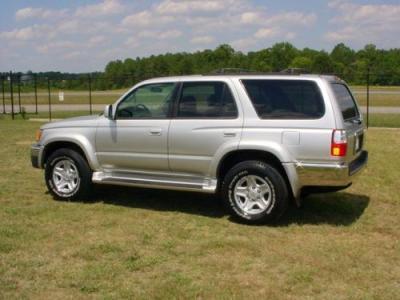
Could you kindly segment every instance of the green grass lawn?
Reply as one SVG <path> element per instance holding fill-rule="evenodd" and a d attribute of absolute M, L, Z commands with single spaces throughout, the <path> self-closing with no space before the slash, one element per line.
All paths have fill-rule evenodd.
<path fill-rule="evenodd" d="M 301 209 L 291 208 L 280 223 L 275 226 L 247 226 L 234 223 L 223 211 L 218 201 L 210 196 L 189 193 L 128 188 L 102 187 L 93 198 L 80 202 L 55 202 L 46 191 L 42 171 L 30 167 L 29 146 L 40 123 L 25 121 L 13 121 L 2 119 L 0 123 L 0 137 L 2 141 L 0 167 L 0 299 L 21 298 L 46 299 L 73 298 L 160 298 L 233 298 L 286 299 L 309 298 L 336 299 L 398 299 L 400 279 L 400 234 L 399 230 L 400 210 L 399 187 L 400 178 L 398 152 L 400 145 L 400 130 L 369 129 L 366 141 L 370 154 L 370 164 L 351 188 L 339 193 L 309 196 Z"/>
<path fill-rule="evenodd" d="M 400 128 L 400 114 L 370 114 L 369 121 L 369 126 L 372 127 L 385 127 Z M 364 120 L 366 123 L 366 117 L 364 114 Z"/>
<path fill-rule="evenodd" d="M 370 106 L 400 106 L 400 87 L 385 87 L 373 86 L 369 89 L 374 92 L 385 91 L 394 92 L 394 94 L 370 94 Z M 64 92 L 64 101 L 60 102 L 58 97 L 59 97 L 58 90 L 53 90 L 51 93 L 51 100 L 52 104 L 89 104 L 89 92 L 84 90 L 80 91 L 60 90 Z M 110 104 L 114 102 L 130 88 L 116 90 L 98 91 L 92 91 L 92 104 Z M 363 93 L 355 93 L 357 100 L 360 105 L 365 106 L 367 102 L 365 91 L 367 87 L 363 86 L 351 86 L 352 91 L 359 91 Z M 31 92 L 29 93 L 21 93 L 21 106 L 27 105 L 31 105 L 35 103 L 35 95 Z M 38 90 L 38 104 L 48 104 L 48 95 L 46 90 Z M 18 94 L 14 92 L 14 103 L 18 105 Z M 10 104 L 9 94 L 6 92 L 6 103 Z"/>

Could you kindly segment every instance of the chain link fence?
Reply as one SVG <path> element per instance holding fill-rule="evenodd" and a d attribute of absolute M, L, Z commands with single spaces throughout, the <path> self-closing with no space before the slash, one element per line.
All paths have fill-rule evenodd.
<path fill-rule="evenodd" d="M 103 111 L 104 105 L 113 103 L 131 87 L 144 79 L 163 76 L 164 74 L 153 73 L 143 74 L 129 74 L 110 77 L 102 75 L 81 75 L 77 78 L 61 77 L 57 76 L 51 77 L 42 77 L 35 74 L 14 74 L 10 72 L 1 76 L 1 107 L 0 114 L 5 115 L 10 115 L 12 119 L 19 118 L 33 118 L 54 119 L 91 114 L 97 114 Z M 384 127 L 400 127 L 400 74 L 377 74 L 367 71 L 366 73 L 342 74 L 336 74 L 348 82 L 352 91 L 358 102 L 364 115 L 364 119 L 367 126 Z"/>

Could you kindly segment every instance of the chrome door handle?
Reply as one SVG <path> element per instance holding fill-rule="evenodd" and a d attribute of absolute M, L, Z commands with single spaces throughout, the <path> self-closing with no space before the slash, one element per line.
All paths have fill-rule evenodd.
<path fill-rule="evenodd" d="M 224 137 L 235 137 L 236 135 L 236 133 L 234 132 L 225 132 L 223 133 Z"/>
<path fill-rule="evenodd" d="M 153 128 L 155 129 L 150 129 L 150 135 L 159 136 L 161 135 L 162 131 L 162 129 L 160 128 Z"/>

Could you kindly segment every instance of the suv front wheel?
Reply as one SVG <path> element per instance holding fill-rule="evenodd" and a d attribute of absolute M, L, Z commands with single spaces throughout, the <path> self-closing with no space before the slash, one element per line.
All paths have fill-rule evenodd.
<path fill-rule="evenodd" d="M 71 149 L 63 148 L 55 151 L 51 154 L 46 163 L 45 172 L 45 178 L 48 189 L 54 198 L 61 200 L 69 200 L 80 199 L 89 195 L 90 189 L 92 184 L 91 179 L 92 172 L 85 159 L 77 152 Z"/>
<path fill-rule="evenodd" d="M 285 211 L 288 205 L 288 188 L 285 181 L 280 172 L 270 165 L 261 161 L 245 161 L 238 164 L 228 171 L 222 184 L 222 194 L 225 203 L 233 217 L 246 223 L 256 224 L 257 223 L 266 223 L 276 221 Z"/>

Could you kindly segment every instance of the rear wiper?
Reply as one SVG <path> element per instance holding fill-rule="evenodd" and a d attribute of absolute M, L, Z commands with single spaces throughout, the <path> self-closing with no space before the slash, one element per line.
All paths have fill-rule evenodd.
<path fill-rule="evenodd" d="M 349 121 L 351 122 L 351 123 L 360 125 L 361 123 L 362 125 L 362 121 L 359 119 L 354 119 Z"/>

